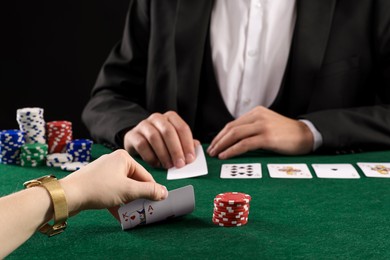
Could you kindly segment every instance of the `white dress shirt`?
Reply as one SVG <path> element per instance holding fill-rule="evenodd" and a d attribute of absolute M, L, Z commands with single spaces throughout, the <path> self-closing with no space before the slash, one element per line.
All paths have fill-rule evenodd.
<path fill-rule="evenodd" d="M 291 45 L 296 18 L 295 0 L 215 0 L 211 18 L 211 40 L 212 58 L 217 81 L 224 101 L 230 113 L 237 118 L 259 105 L 269 107 L 275 99 L 279 91 L 283 78 L 287 63 Z M 322 143 L 322 139 L 315 127 L 311 124 L 309 129 L 316 131 L 314 150 Z"/>

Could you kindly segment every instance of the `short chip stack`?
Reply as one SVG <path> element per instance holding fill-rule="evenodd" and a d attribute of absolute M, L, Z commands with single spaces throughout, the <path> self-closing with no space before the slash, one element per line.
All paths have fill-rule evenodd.
<path fill-rule="evenodd" d="M 3 164 L 13 164 L 15 165 L 20 164 L 20 148 L 24 145 L 25 141 L 25 133 L 21 131 L 17 130 L 5 130 L 0 132 L 0 162 Z"/>
<path fill-rule="evenodd" d="M 20 157 L 21 161 L 21 166 L 28 167 L 34 167 L 41 166 L 45 165 L 45 160 L 48 153 L 48 146 L 45 144 L 36 143 L 34 144 L 26 144 L 21 147 L 21 153 Z"/>
<path fill-rule="evenodd" d="M 73 156 L 73 161 L 76 162 L 89 162 L 91 159 L 91 152 L 93 141 L 88 139 L 77 139 L 68 143 L 67 146 L 66 152 L 69 154 Z"/>
<path fill-rule="evenodd" d="M 52 154 L 48 154 L 46 158 L 46 165 L 50 167 L 60 167 L 65 164 L 73 161 L 73 156 L 69 154 L 65 153 L 54 153 Z"/>
<path fill-rule="evenodd" d="M 214 200 L 214 210 L 212 219 L 213 223 L 220 226 L 229 227 L 241 226 L 247 224 L 248 220 L 249 211 L 251 196 L 247 194 L 236 192 L 229 192 L 223 193 L 217 195 Z"/>
<path fill-rule="evenodd" d="M 41 108 L 23 108 L 17 110 L 17 121 L 19 125 L 20 130 L 26 133 L 26 143 L 37 143 L 46 144 L 45 126 L 46 127 L 44 119 L 44 110 Z"/>
<path fill-rule="evenodd" d="M 47 122 L 46 126 L 47 134 L 47 141 L 49 148 L 49 152 L 50 154 L 55 153 L 64 153 L 66 150 L 66 146 L 72 139 L 72 123 L 68 121 L 53 121 L 51 122 Z"/>

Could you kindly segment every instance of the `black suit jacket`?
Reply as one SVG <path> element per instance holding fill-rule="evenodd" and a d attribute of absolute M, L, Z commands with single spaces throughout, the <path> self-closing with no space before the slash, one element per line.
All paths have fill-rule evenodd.
<path fill-rule="evenodd" d="M 390 0 L 297 0 L 297 19 L 288 64 L 284 79 L 284 83 L 271 109 L 292 118 L 306 118 L 314 124 L 323 136 L 323 148 L 335 150 L 390 148 Z M 101 142 L 119 145 L 122 143 L 119 133 L 134 126 L 154 112 L 177 111 L 193 129 L 198 103 L 198 93 L 205 49 L 208 43 L 209 24 L 213 4 L 212 0 L 132 0 L 130 4 L 122 41 L 114 48 L 103 67 L 92 92 L 92 96 L 83 113 L 83 119 L 94 138 Z"/>

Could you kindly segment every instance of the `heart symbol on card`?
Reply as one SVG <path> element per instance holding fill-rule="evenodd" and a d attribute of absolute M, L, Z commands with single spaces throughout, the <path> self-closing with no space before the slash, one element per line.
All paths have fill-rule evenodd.
<path fill-rule="evenodd" d="M 133 215 L 130 217 L 132 221 L 133 220 L 135 219 L 135 215 Z"/>

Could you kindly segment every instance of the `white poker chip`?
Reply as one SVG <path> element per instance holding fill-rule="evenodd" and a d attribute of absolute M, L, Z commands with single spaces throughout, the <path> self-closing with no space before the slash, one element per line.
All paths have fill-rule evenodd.
<path fill-rule="evenodd" d="M 71 162 L 67 163 L 63 163 L 65 164 L 61 165 L 61 169 L 65 171 L 69 171 L 71 172 L 76 171 L 80 169 L 88 164 L 87 162 Z"/>

